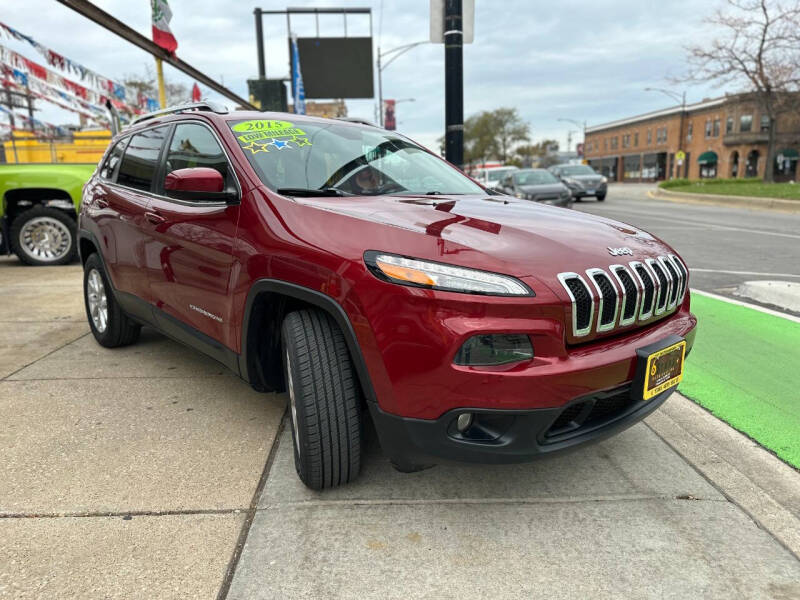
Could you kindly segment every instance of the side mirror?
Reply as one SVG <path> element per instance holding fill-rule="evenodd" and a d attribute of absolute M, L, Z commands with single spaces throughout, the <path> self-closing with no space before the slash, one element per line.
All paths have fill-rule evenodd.
<path fill-rule="evenodd" d="M 198 201 L 231 201 L 236 195 L 224 190 L 225 184 L 223 176 L 215 169 L 204 167 L 195 167 L 175 170 L 166 175 L 164 186 L 167 195 L 174 198 Z"/>

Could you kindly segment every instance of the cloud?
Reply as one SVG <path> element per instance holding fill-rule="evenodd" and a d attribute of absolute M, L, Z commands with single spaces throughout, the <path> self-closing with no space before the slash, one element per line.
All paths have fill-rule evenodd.
<path fill-rule="evenodd" d="M 476 0 L 475 42 L 464 49 L 465 115 L 502 106 L 516 107 L 531 124 L 535 138 L 556 137 L 563 141 L 570 126 L 557 120 L 560 116 L 595 124 L 668 106 L 672 102 L 662 95 L 642 91 L 646 87 L 665 87 L 667 74 L 681 72 L 685 55 L 683 47 L 707 36 L 695 0 L 671 0 L 667 2 L 562 0 L 556 4 L 526 0 Z M 253 3 L 210 0 L 171 0 L 173 30 L 179 42 L 178 56 L 243 96 L 247 95 L 246 80 L 257 75 Z M 149 55 L 53 0 L 28 0 L 4 6 L 2 20 L 59 52 L 113 79 L 141 72 L 154 61 Z M 444 46 L 423 44 L 400 57 L 383 72 L 384 98 L 415 98 L 415 102 L 400 103 L 397 112 L 401 131 L 431 146 L 444 130 Z M 374 42 L 385 50 L 429 37 L 429 0 L 292 0 L 291 6 L 372 6 Z M 264 18 L 268 76 L 287 76 L 288 66 L 285 17 L 273 16 Z M 150 33 L 149 4 L 143 1 L 107 0 L 97 4 L 147 37 Z M 375 102 L 370 100 L 348 101 L 351 115 L 375 119 Z M 342 35 L 344 21 L 338 16 L 322 16 L 319 23 L 323 35 Z M 314 35 L 315 19 L 310 17 L 293 17 L 293 27 L 302 35 Z M 348 18 L 348 33 L 366 35 L 370 24 L 366 17 Z M 689 100 L 720 94 L 709 87 L 689 90 Z M 168 66 L 167 78 L 192 84 L 191 80 Z M 13 47 L 36 60 L 38 55 L 29 47 Z M 282 3 L 263 3 L 266 8 L 279 8 Z"/>

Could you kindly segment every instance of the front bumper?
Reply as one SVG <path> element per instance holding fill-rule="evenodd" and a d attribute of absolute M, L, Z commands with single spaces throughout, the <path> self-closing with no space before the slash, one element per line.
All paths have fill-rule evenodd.
<path fill-rule="evenodd" d="M 588 188 L 581 185 L 568 185 L 568 186 L 573 198 L 589 197 L 601 195 L 600 196 L 606 195 L 607 191 L 607 184 L 603 183 L 595 188 Z"/>
<path fill-rule="evenodd" d="M 442 459 L 477 463 L 496 464 L 525 462 L 557 452 L 565 451 L 610 437 L 640 421 L 654 411 L 671 395 L 675 388 L 669 389 L 647 401 L 633 398 L 631 394 L 631 384 L 616 389 L 579 398 L 562 407 L 527 410 L 455 409 L 434 420 L 413 419 L 392 415 L 371 404 L 370 410 L 384 452 L 400 470 L 412 471 L 434 464 Z M 455 425 L 458 416 L 465 412 L 473 412 L 475 424 L 463 435 L 459 433 Z"/>

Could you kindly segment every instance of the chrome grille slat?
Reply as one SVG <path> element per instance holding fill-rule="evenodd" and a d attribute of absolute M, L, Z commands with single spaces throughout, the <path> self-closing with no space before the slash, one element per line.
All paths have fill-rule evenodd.
<path fill-rule="evenodd" d="M 558 274 L 558 279 L 567 292 L 571 300 L 572 326 L 572 332 L 574 337 L 581 337 L 590 333 L 593 319 L 594 307 L 594 299 L 589 287 L 579 273 L 569 272 Z M 588 315 L 580 315 L 581 322 L 579 324 L 578 305 L 578 299 L 576 295 L 580 288 L 574 288 L 569 284 L 582 286 L 589 299 L 589 304 Z M 584 320 L 587 324 L 584 326 L 578 326 L 583 324 Z"/>
<path fill-rule="evenodd" d="M 656 281 L 652 274 L 642 262 L 636 261 L 632 261 L 628 263 L 641 286 L 642 294 L 642 298 L 638 318 L 641 322 L 652 317 L 657 294 Z"/>
<path fill-rule="evenodd" d="M 639 290 L 634 279 L 624 265 L 618 264 L 609 266 L 609 270 L 616 279 L 619 285 L 621 293 L 620 302 L 621 309 L 619 317 L 619 326 L 628 326 L 636 321 L 639 304 Z"/>
<path fill-rule="evenodd" d="M 671 261 L 667 256 L 660 256 L 658 259 L 670 281 L 670 287 L 667 299 L 667 310 L 676 307 L 680 281 L 677 271 Z"/>
<path fill-rule="evenodd" d="M 598 268 L 586 269 L 586 273 L 598 294 L 597 322 L 596 331 L 601 332 L 609 331 L 615 327 L 619 306 L 619 294 L 611 279 L 603 269 Z M 613 309 L 608 309 L 613 304 Z"/>
<path fill-rule="evenodd" d="M 672 261 L 678 272 L 680 277 L 680 285 L 679 296 L 677 300 L 678 305 L 682 304 L 688 287 L 688 269 L 676 255 L 670 255 L 669 257 Z"/>
<path fill-rule="evenodd" d="M 667 277 L 657 259 L 648 258 L 645 262 L 655 276 L 655 280 L 657 291 L 655 294 L 655 302 L 654 315 L 658 316 L 664 313 L 667 309 L 667 301 L 669 289 L 669 283 Z"/>

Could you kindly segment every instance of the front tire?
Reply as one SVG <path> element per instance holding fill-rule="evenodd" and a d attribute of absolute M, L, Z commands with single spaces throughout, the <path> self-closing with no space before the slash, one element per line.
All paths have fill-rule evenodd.
<path fill-rule="evenodd" d="M 601 195 L 597 195 L 596 197 L 598 202 L 602 202 L 605 201 L 606 195 L 607 194 L 603 194 Z"/>
<path fill-rule="evenodd" d="M 292 312 L 285 317 L 282 327 L 282 349 L 294 450 L 295 466 L 299 477 L 307 487 L 316 490 L 334 487 L 355 480 L 360 470 L 361 444 L 361 403 L 360 390 L 344 337 L 340 329 L 330 316 L 319 310 L 311 309 Z"/>
<path fill-rule="evenodd" d="M 92 334 L 100 345 L 110 348 L 128 345 L 136 342 L 140 334 L 141 326 L 133 321 L 123 312 L 113 296 L 113 291 L 98 254 L 94 253 L 87 258 L 84 268 L 84 295 L 87 317 Z"/>
<path fill-rule="evenodd" d="M 62 265 L 74 261 L 77 252 L 76 231 L 76 223 L 66 212 L 55 208 L 36 205 L 20 214 L 12 222 L 9 240 L 13 251 L 23 263 L 33 266 Z"/>

